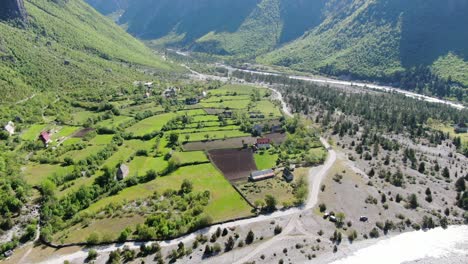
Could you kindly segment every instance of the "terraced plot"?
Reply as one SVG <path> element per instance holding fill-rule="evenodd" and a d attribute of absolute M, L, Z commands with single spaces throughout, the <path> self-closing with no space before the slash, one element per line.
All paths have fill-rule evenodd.
<path fill-rule="evenodd" d="M 164 113 L 166 114 L 162 114 L 158 115 L 145 119 L 126 129 L 127 134 L 128 133 L 132 133 L 136 136 L 142 136 L 156 131 L 160 131 L 163 127 L 169 121 L 177 115 L 173 113 Z"/>
<path fill-rule="evenodd" d="M 194 191 L 202 191 L 209 190 L 211 194 L 211 200 L 206 209 L 206 214 L 212 217 L 213 221 L 221 221 L 239 217 L 247 216 L 251 215 L 251 208 L 242 197 L 238 194 L 227 180 L 210 164 L 203 164 L 193 166 L 183 167 L 179 169 L 167 176 L 157 178 L 145 184 L 141 184 L 122 190 L 119 194 L 101 199 L 82 212 L 98 212 L 107 205 L 113 203 L 120 203 L 123 201 L 133 201 L 137 199 L 150 197 L 156 191 L 161 193 L 168 189 L 178 190 L 184 179 L 190 180 L 193 183 Z"/>

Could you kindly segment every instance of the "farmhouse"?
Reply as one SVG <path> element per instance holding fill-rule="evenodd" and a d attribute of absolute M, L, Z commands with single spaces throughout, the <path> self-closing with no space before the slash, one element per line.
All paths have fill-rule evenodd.
<path fill-rule="evenodd" d="M 147 82 L 143 85 L 148 88 L 152 88 L 153 86 L 153 82 Z"/>
<path fill-rule="evenodd" d="M 267 149 L 271 147 L 270 145 L 271 141 L 269 138 L 258 138 L 256 144 L 257 148 L 260 149 Z"/>
<path fill-rule="evenodd" d="M 275 176 L 275 175 L 272 169 L 266 169 L 268 170 L 256 171 L 252 172 L 249 178 L 252 181 L 258 181 L 267 179 L 272 178 Z"/>
<path fill-rule="evenodd" d="M 117 176 L 117 180 L 122 180 L 126 178 L 127 177 L 128 177 L 130 171 L 128 166 L 124 164 L 121 164 L 119 168 L 118 167 Z"/>
<path fill-rule="evenodd" d="M 454 128 L 456 133 L 467 133 L 468 131 L 468 127 L 465 123 L 461 123 L 454 126 Z"/>
<path fill-rule="evenodd" d="M 15 132 L 15 126 L 13 122 L 11 121 L 10 120 L 4 128 L 10 135 L 11 137 Z"/>
<path fill-rule="evenodd" d="M 46 146 L 52 141 L 49 133 L 45 131 L 44 131 L 40 134 L 39 138 Z"/>
<path fill-rule="evenodd" d="M 166 98 L 170 97 L 174 97 L 178 94 L 177 93 L 176 89 L 172 87 L 173 88 L 169 88 L 165 90 L 164 90 L 163 94 Z"/>
<path fill-rule="evenodd" d="M 186 105 L 194 105 L 198 103 L 199 102 L 197 98 L 186 98 L 185 101 Z"/>

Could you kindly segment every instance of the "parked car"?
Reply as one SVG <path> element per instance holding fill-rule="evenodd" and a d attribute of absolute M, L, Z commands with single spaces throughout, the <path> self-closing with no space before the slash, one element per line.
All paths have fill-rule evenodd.
<path fill-rule="evenodd" d="M 359 220 L 362 222 L 367 222 L 368 221 L 368 217 L 364 216 L 360 216 Z"/>

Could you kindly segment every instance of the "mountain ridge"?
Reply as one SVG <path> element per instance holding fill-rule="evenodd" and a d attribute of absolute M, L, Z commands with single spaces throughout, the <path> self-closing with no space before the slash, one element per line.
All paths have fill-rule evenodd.
<path fill-rule="evenodd" d="M 174 65 L 164 61 L 142 43 L 131 36 L 110 20 L 102 16 L 81 0 L 69 1 L 28 0 L 24 2 L 28 14 L 28 19 L 24 26 L 19 27 L 14 23 L 0 21 L 0 86 L 5 95 L 0 100 L 2 102 L 10 102 L 25 98 L 34 92 L 61 90 L 65 92 L 77 89 L 115 88 L 124 83 L 132 83 L 141 74 L 132 66 L 141 65 L 161 70 L 178 70 Z"/>
<path fill-rule="evenodd" d="M 225 0 L 191 0 L 187 1 L 179 0 L 136 0 L 131 2 L 118 21 L 130 33 L 159 47 L 173 47 L 249 61 L 257 60 L 259 63 L 291 67 L 296 70 L 363 79 L 379 80 L 392 83 L 400 82 L 399 75 L 419 66 L 429 67 L 432 73 L 438 77 L 468 87 L 468 47 L 464 45 L 468 40 L 468 32 L 463 27 L 467 24 L 468 0 L 452 0 L 445 2 L 434 0 L 423 1 L 383 0 L 257 0 L 253 1 L 243 0 L 234 2 Z"/>

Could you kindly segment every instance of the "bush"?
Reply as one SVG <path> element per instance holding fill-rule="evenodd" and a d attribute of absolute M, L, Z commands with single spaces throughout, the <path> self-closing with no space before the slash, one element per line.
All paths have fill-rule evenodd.
<path fill-rule="evenodd" d="M 253 234 L 252 230 L 250 230 L 247 235 L 246 239 L 245 240 L 246 244 L 251 244 L 254 240 L 255 236 L 254 238 L 254 232 Z"/>
<path fill-rule="evenodd" d="M 86 260 L 88 261 L 88 262 L 96 259 L 98 255 L 97 251 L 93 249 L 91 249 L 90 251 L 89 249 L 88 255 Z"/>
<path fill-rule="evenodd" d="M 377 230 L 378 229 L 374 227 L 370 232 L 369 235 L 371 238 L 378 238 L 379 236 L 379 231 Z"/>
<path fill-rule="evenodd" d="M 277 235 L 281 233 L 282 231 L 282 227 L 281 227 L 278 225 L 277 224 L 274 230 L 274 234 Z"/>
<path fill-rule="evenodd" d="M 94 232 L 90 234 L 86 240 L 87 243 L 90 244 L 94 245 L 99 243 L 100 241 L 99 235 L 96 233 Z"/>

